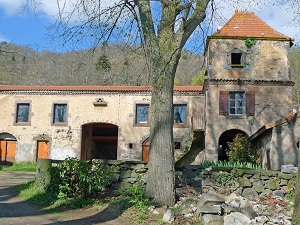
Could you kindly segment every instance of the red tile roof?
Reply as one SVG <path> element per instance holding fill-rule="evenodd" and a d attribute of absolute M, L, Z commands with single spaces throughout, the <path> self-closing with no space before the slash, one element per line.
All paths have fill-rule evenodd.
<path fill-rule="evenodd" d="M 149 86 L 31 86 L 9 85 L 0 85 L 0 91 L 109 91 L 113 92 L 118 91 L 136 92 L 145 91 L 151 91 L 153 87 Z M 203 88 L 203 86 L 175 86 L 174 89 L 175 91 L 184 92 L 202 92 Z"/>
<path fill-rule="evenodd" d="M 240 11 L 236 10 L 235 13 L 229 21 L 215 33 L 210 37 L 241 37 L 246 38 L 250 37 L 259 38 L 268 38 L 275 39 L 290 40 L 291 38 L 275 30 L 268 25 L 261 19 L 252 12 Z"/>

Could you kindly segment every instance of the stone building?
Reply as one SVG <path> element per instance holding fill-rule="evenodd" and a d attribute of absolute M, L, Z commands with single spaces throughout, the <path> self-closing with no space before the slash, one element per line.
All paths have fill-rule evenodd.
<path fill-rule="evenodd" d="M 268 25 L 253 13 L 236 11 L 232 18 L 221 28 L 215 33 L 207 39 L 206 49 L 207 67 L 207 76 L 205 84 L 205 118 L 206 122 L 205 133 L 205 149 L 207 160 L 226 160 L 227 156 L 225 150 L 227 147 L 227 142 L 232 140 L 237 133 L 241 133 L 249 137 L 253 134 L 265 124 L 277 120 L 291 112 L 292 106 L 292 88 L 294 83 L 290 79 L 290 75 L 288 53 L 293 41 L 288 37 L 276 31 Z"/>
<path fill-rule="evenodd" d="M 292 107 L 292 88 L 294 83 L 290 79 L 290 73 L 288 55 L 293 40 L 285 35 L 276 31 L 259 18 L 253 13 L 236 11 L 232 18 L 215 33 L 207 38 L 205 53 L 207 67 L 205 83 L 204 87 L 175 87 L 174 98 L 174 148 L 181 158 L 181 163 L 195 164 L 205 160 L 227 160 L 226 150 L 228 141 L 232 141 L 236 134 L 241 133 L 249 137 L 254 135 L 257 141 L 263 133 L 257 133 L 262 127 L 291 113 Z M 44 87 L 0 86 L 0 155 L 2 161 L 33 161 L 39 158 L 63 159 L 68 156 L 77 157 L 83 159 L 91 159 L 95 158 L 129 160 L 148 160 L 149 148 L 149 111 L 151 96 L 151 87 L 103 87 L 99 86 L 77 87 Z M 285 163 L 285 159 L 279 163 Z"/>
<path fill-rule="evenodd" d="M 83 159 L 91 159 L 95 158 L 129 160 L 148 160 L 149 146 L 149 110 L 151 98 L 151 88 L 144 86 L 121 86 L 117 87 L 107 86 L 0 86 L 0 139 L 1 161 L 7 163 L 11 162 L 34 161 L 38 158 L 64 159 L 68 157 L 75 157 Z M 185 87 L 177 86 L 174 90 L 174 128 L 174 147 L 179 153 L 191 144 L 193 132 L 203 128 L 203 122 L 197 112 L 204 106 L 204 99 L 201 86 Z"/>
<path fill-rule="evenodd" d="M 263 167 L 274 170 L 280 170 L 282 165 L 291 166 L 298 165 L 299 145 L 300 141 L 300 112 L 291 114 L 285 117 L 267 124 L 263 126 L 249 138 L 255 144 L 255 148 L 260 151 L 260 163 Z"/>

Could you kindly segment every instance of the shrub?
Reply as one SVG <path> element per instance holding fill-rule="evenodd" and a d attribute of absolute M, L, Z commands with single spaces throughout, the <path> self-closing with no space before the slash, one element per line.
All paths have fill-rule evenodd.
<path fill-rule="evenodd" d="M 86 198 L 93 197 L 99 192 L 103 191 L 108 184 L 111 173 L 110 169 L 106 168 L 102 162 L 98 160 L 94 160 L 90 162 L 79 160 L 76 158 L 68 158 L 64 161 L 51 169 L 51 181 L 49 186 L 47 190 L 61 199 L 72 198 Z"/>
<path fill-rule="evenodd" d="M 252 148 L 251 144 L 245 136 L 241 134 L 237 134 L 233 140 L 233 142 L 228 142 L 228 146 L 229 148 L 227 151 L 229 157 L 229 161 L 234 162 L 239 162 L 244 163 L 248 162 L 250 163 L 257 164 L 258 156 L 258 152 Z"/>

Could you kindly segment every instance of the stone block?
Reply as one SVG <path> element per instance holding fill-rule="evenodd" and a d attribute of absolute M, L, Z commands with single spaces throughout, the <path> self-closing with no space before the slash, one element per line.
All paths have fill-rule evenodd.
<path fill-rule="evenodd" d="M 224 196 L 221 195 L 216 193 L 204 193 L 199 197 L 197 205 L 197 213 L 199 216 L 200 212 L 201 211 L 199 211 L 202 206 L 207 205 L 205 206 L 219 205 L 223 204 L 225 201 L 225 200 Z"/>
<path fill-rule="evenodd" d="M 210 214 L 206 214 L 202 216 L 203 221 L 205 225 L 222 225 L 224 224 L 224 220 L 223 216 Z"/>
<path fill-rule="evenodd" d="M 221 205 L 206 205 L 206 204 L 198 208 L 197 209 L 198 214 L 216 214 L 221 215 L 222 213 L 222 209 Z"/>
<path fill-rule="evenodd" d="M 242 213 L 248 217 L 248 218 L 253 219 L 259 215 L 254 211 L 254 210 L 251 203 L 247 200 L 245 201 L 241 201 L 240 207 L 241 209 L 241 213 Z"/>
<path fill-rule="evenodd" d="M 254 188 L 245 188 L 242 193 L 242 196 L 245 197 L 254 196 L 258 196 L 258 194 Z"/>
<path fill-rule="evenodd" d="M 233 212 L 233 213 L 228 214 L 230 215 L 225 215 L 224 218 L 224 225 L 250 225 L 251 221 L 249 218 L 241 213 L 237 212 Z"/>
<path fill-rule="evenodd" d="M 262 192 L 265 188 L 262 182 L 260 181 L 255 182 L 253 183 L 253 187 L 257 193 L 262 193 Z"/>
<path fill-rule="evenodd" d="M 276 171 L 266 170 L 261 170 L 260 173 L 262 176 L 266 176 L 270 177 L 273 176 L 277 176 L 278 173 Z"/>
<path fill-rule="evenodd" d="M 267 184 L 267 188 L 273 191 L 275 190 L 279 190 L 280 188 L 279 182 L 276 180 L 272 180 Z"/>
<path fill-rule="evenodd" d="M 244 177 L 243 176 L 240 180 L 240 185 L 243 187 L 252 187 L 252 183 L 248 178 Z"/>
<path fill-rule="evenodd" d="M 293 178 L 295 176 L 292 174 L 282 173 L 278 173 L 278 178 L 285 179 L 289 180 Z"/>

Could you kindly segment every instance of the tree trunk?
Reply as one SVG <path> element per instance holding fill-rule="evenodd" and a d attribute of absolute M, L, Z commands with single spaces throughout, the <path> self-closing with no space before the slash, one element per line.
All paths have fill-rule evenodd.
<path fill-rule="evenodd" d="M 162 57 L 157 57 L 154 61 L 157 63 L 152 63 L 153 72 L 152 70 L 153 77 L 151 107 L 150 144 L 149 168 L 147 182 L 147 194 L 159 205 L 164 205 L 173 206 L 175 203 L 175 177 L 174 158 L 173 135 L 173 96 L 174 78 L 176 69 L 180 55 L 180 52 L 173 51 L 175 52 L 175 57 L 170 62 L 163 59 L 164 58 L 173 58 L 171 57 L 166 57 L 167 53 Z"/>
<path fill-rule="evenodd" d="M 294 210 L 292 220 L 292 224 L 295 225 L 300 225 L 300 191 L 299 187 L 300 183 L 300 164 L 299 166 L 300 159 L 300 155 L 299 153 L 298 160 L 298 173 L 297 180 L 295 188 L 295 195 Z"/>

